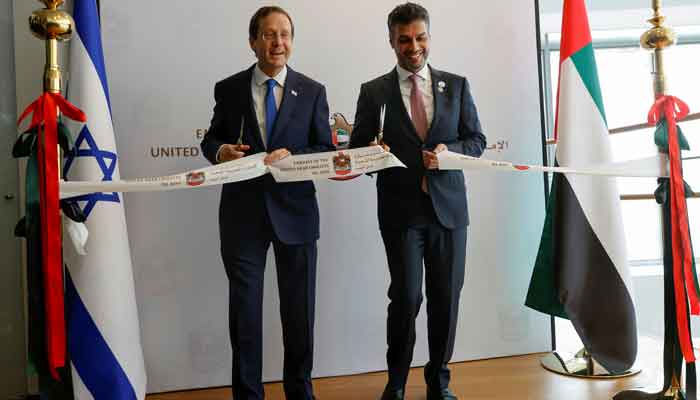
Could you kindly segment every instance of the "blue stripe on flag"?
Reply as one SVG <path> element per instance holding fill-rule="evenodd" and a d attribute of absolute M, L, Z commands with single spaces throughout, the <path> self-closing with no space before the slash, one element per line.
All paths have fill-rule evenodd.
<path fill-rule="evenodd" d="M 73 17 L 75 21 L 75 28 L 90 57 L 102 84 L 106 100 L 111 111 L 111 105 L 103 53 L 101 41 L 101 35 L 99 19 L 96 2 L 95 0 L 75 0 Z"/>
<path fill-rule="evenodd" d="M 137 400 L 134 388 L 91 317 L 76 289 L 69 272 L 67 273 L 66 286 L 66 298 L 68 306 L 68 346 L 71 360 L 81 379 L 95 400 Z"/>

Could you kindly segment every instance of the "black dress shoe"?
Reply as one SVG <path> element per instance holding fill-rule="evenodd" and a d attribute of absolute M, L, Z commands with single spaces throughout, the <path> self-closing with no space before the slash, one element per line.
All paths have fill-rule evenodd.
<path fill-rule="evenodd" d="M 395 390 L 387 387 L 384 391 L 381 397 L 381 400 L 403 400 L 404 398 L 404 390 L 402 389 Z"/>
<path fill-rule="evenodd" d="M 458 398 L 449 388 L 445 388 L 438 391 L 427 389 L 427 400 L 458 400 Z"/>

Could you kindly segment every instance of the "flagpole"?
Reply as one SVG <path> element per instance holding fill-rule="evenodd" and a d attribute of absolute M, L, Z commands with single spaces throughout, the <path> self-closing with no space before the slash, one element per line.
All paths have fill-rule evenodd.
<path fill-rule="evenodd" d="M 69 41 L 72 35 L 74 22 L 71 16 L 67 12 L 56 9 L 64 3 L 64 0 L 38 0 L 45 4 L 46 8 L 37 10 L 33 12 L 29 19 L 30 31 L 38 38 L 45 41 L 46 57 L 43 80 L 43 92 L 60 94 L 61 90 L 62 71 L 58 59 L 58 41 Z M 59 177 L 61 169 L 61 150 L 59 145 L 57 151 L 58 156 L 56 161 L 58 165 Z"/>
<path fill-rule="evenodd" d="M 647 21 L 654 26 L 644 33 L 640 39 L 640 43 L 643 48 L 653 51 L 653 58 L 652 70 L 654 94 L 657 99 L 667 94 L 667 84 L 664 63 L 664 52 L 666 48 L 672 46 L 676 41 L 676 35 L 672 28 L 665 25 L 665 18 L 661 13 L 662 0 L 652 0 L 653 17 Z M 674 361 L 670 365 L 670 383 L 668 389 L 663 393 L 662 398 L 667 399 L 680 400 L 685 398 L 680 384 L 681 380 L 682 359 L 679 363 Z M 680 352 L 678 349 L 674 348 L 667 354 L 673 359 L 677 358 Z M 664 280 L 673 280 L 672 274 L 664 273 Z M 664 293 L 665 297 L 674 295 L 672 292 Z M 675 319 L 670 315 L 665 315 L 665 319 Z M 678 347 L 678 340 L 676 339 L 673 347 Z M 670 240 L 670 238 L 663 237 L 662 241 Z M 665 285 L 665 287 L 672 288 L 672 285 Z M 667 229 L 663 229 L 664 234 Z"/>
<path fill-rule="evenodd" d="M 678 331 L 675 327 L 673 272 L 665 264 L 664 269 L 665 332 L 664 337 L 664 385 L 660 392 L 646 392 L 639 390 L 631 390 L 623 391 L 614 396 L 614 400 L 685 400 L 686 396 L 681 386 L 681 379 L 683 360 L 679 342 Z M 653 52 L 652 65 L 653 86 L 655 99 L 659 99 L 667 95 L 667 83 L 664 65 L 665 49 L 674 45 L 676 41 L 676 35 L 672 28 L 665 25 L 665 17 L 661 12 L 662 0 L 652 0 L 653 17 L 647 21 L 654 25 L 640 37 L 640 43 L 643 48 Z M 663 244 L 672 239 L 667 236 L 669 220 L 663 217 L 663 203 L 662 206 L 662 219 L 663 223 L 662 236 Z M 659 148 L 659 153 L 665 153 L 663 149 Z"/>
<path fill-rule="evenodd" d="M 29 18 L 30 31 L 38 38 L 45 41 L 46 57 L 43 80 L 43 91 L 50 93 L 61 93 L 61 88 L 62 72 L 58 60 L 58 42 L 70 40 L 74 23 L 71 16 L 67 12 L 56 10 L 62 5 L 65 0 L 38 0 L 46 5 L 45 9 L 36 10 Z M 59 177 L 61 166 L 60 147 L 59 145 L 57 163 L 58 163 Z"/>
<path fill-rule="evenodd" d="M 58 41 L 69 41 L 72 33 L 74 23 L 72 18 L 67 12 L 56 9 L 63 4 L 64 0 L 38 0 L 45 4 L 46 8 L 34 11 L 29 20 L 30 29 L 34 36 L 46 42 L 46 61 L 44 73 L 43 87 L 45 92 L 60 93 L 62 73 L 58 60 Z"/>
<path fill-rule="evenodd" d="M 46 59 L 43 80 L 43 94 L 22 113 L 21 122 L 30 112 L 33 116 L 29 131 L 35 128 L 38 140 L 36 149 L 38 160 L 39 181 L 38 185 L 41 233 L 39 238 L 44 291 L 44 310 L 46 317 L 46 350 L 50 376 L 56 380 L 63 379 L 67 359 L 66 350 L 63 265 L 62 258 L 61 217 L 58 192 L 60 178 L 61 162 L 57 119 L 60 111 L 66 108 L 67 104 L 60 94 L 62 73 L 58 61 L 58 41 L 69 41 L 75 24 L 69 13 L 57 9 L 63 4 L 64 0 L 40 0 L 46 8 L 34 11 L 29 18 L 29 27 L 34 36 L 45 41 Z"/>

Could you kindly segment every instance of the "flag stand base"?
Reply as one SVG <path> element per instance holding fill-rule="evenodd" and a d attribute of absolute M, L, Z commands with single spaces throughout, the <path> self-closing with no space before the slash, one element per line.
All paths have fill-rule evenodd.
<path fill-rule="evenodd" d="M 673 375 L 670 387 L 664 392 L 655 392 L 651 390 L 647 392 L 643 390 L 628 390 L 620 392 L 613 397 L 613 400 L 685 400 L 686 398 L 677 377 Z"/>
<path fill-rule="evenodd" d="M 671 388 L 663 394 L 656 392 L 655 394 L 653 391 L 647 392 L 640 390 L 629 390 L 621 392 L 615 395 L 613 399 L 616 400 L 686 400 L 682 390 L 679 388 Z"/>
<path fill-rule="evenodd" d="M 640 373 L 641 369 L 635 368 L 619 373 L 612 373 L 606 370 L 596 363 L 584 348 L 574 355 L 564 357 L 561 353 L 555 351 L 548 354 L 540 359 L 541 364 L 545 369 L 558 374 L 574 377 L 596 379 L 612 379 L 628 377 Z"/>

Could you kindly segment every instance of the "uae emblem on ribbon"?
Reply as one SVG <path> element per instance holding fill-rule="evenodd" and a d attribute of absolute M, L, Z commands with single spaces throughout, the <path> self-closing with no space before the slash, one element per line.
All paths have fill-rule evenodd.
<path fill-rule="evenodd" d="M 195 172 L 191 172 L 186 175 L 186 181 L 188 186 L 198 186 L 204 183 L 206 179 L 205 174 L 204 172 L 200 172 L 194 171 Z"/>
<path fill-rule="evenodd" d="M 349 174 L 352 170 L 351 155 L 340 152 L 335 156 L 333 158 L 333 165 L 335 173 L 339 175 L 345 175 Z"/>

